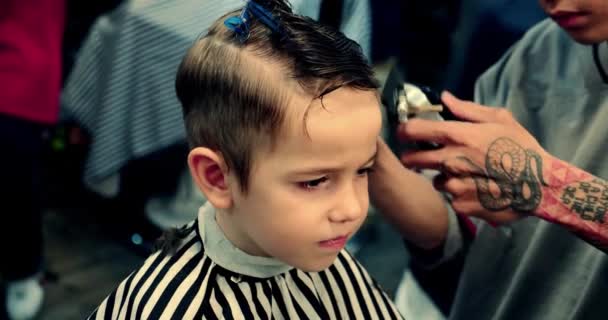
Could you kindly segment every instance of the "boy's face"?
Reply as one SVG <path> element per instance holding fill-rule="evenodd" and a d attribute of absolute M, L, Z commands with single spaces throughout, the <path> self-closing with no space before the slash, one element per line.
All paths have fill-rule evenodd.
<path fill-rule="evenodd" d="M 358 230 L 366 216 L 369 204 L 367 175 L 374 162 L 377 142 L 381 127 L 381 115 L 376 92 L 341 88 L 325 95 L 322 107 L 319 98 L 313 102 L 304 121 L 305 107 L 311 100 L 294 98 L 287 109 L 285 122 L 273 149 L 261 146 L 254 159 L 247 193 L 243 194 L 235 186 L 233 190 L 233 206 L 230 211 L 231 225 L 235 226 L 232 241 L 243 250 L 253 255 L 272 256 L 293 266 L 308 271 L 319 271 L 331 265 L 347 240 Z"/>
<path fill-rule="evenodd" d="M 576 41 L 585 44 L 597 43 L 608 40 L 608 0 L 540 0 L 541 5 L 545 11 L 549 15 Z"/>

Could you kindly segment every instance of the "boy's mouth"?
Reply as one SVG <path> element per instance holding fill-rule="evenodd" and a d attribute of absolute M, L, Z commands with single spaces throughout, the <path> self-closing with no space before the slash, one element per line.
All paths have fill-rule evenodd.
<path fill-rule="evenodd" d="M 348 235 L 344 235 L 332 239 L 321 241 L 319 242 L 319 246 L 320 246 L 324 248 L 337 249 L 341 249 L 345 246 L 347 241 L 348 241 Z"/>

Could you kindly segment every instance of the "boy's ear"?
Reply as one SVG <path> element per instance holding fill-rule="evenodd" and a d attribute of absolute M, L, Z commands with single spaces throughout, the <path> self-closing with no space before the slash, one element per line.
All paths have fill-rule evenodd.
<path fill-rule="evenodd" d="M 191 174 L 198 187 L 203 193 L 209 202 L 217 209 L 226 209 L 232 206 L 232 195 L 228 183 L 228 167 L 220 153 L 214 151 L 208 148 L 198 147 L 191 150 L 188 157 L 188 163 Z"/>

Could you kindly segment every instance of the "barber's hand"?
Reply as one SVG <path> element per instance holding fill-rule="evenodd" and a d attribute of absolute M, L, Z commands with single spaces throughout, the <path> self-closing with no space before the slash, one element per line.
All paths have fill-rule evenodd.
<path fill-rule="evenodd" d="M 442 173 L 434 181 L 435 188 L 452 195 L 452 206 L 457 213 L 467 215 L 475 216 L 494 223 L 505 223 L 533 213 L 537 208 L 542 198 L 542 189 L 545 185 L 543 177 L 543 164 L 548 163 L 551 157 L 539 144 L 534 137 L 515 120 L 510 112 L 502 108 L 490 108 L 471 102 L 460 100 L 448 93 L 444 93 L 441 98 L 453 114 L 462 121 L 449 121 L 441 122 L 418 119 L 413 119 L 399 126 L 399 137 L 407 141 L 419 141 L 434 142 L 444 146 L 438 150 L 409 152 L 400 157 L 406 167 L 415 168 L 437 169 Z"/>

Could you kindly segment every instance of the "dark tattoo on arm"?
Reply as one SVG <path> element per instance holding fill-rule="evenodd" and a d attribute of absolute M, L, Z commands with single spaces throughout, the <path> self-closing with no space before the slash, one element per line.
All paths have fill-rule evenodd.
<path fill-rule="evenodd" d="M 488 211 L 498 211 L 508 209 L 518 212 L 535 215 L 550 222 L 560 224 L 600 250 L 608 253 L 608 220 L 606 216 L 608 209 L 608 181 L 603 180 L 558 159 L 550 160 L 544 173 L 548 179 L 543 178 L 543 160 L 537 152 L 522 147 L 509 138 L 499 138 L 490 144 L 485 157 L 485 169 L 465 157 L 457 158 L 467 164 L 476 186 L 478 201 Z"/>
<path fill-rule="evenodd" d="M 608 182 L 598 178 L 592 177 L 585 180 L 571 181 L 563 186 L 560 193 L 555 195 L 561 206 L 553 209 L 552 212 L 543 212 L 547 216 L 554 217 L 559 221 L 566 221 L 565 226 L 576 234 L 581 238 L 604 252 L 608 253 L 608 229 L 606 221 L 606 213 L 608 209 Z M 566 217 L 572 214 L 577 215 L 582 220 L 568 220 L 560 219 L 560 217 Z"/>
<path fill-rule="evenodd" d="M 473 178 L 477 189 L 478 200 L 485 209 L 492 211 L 499 211 L 509 208 L 519 212 L 529 213 L 534 211 L 540 203 L 542 198 L 542 186 L 546 186 L 542 174 L 542 160 L 539 154 L 532 150 L 523 148 L 514 141 L 507 138 L 499 138 L 490 144 L 485 159 L 485 170 L 464 156 L 460 158 L 468 163 L 474 170 Z M 495 183 L 498 190 L 494 193 L 491 189 L 491 183 Z M 534 165 L 536 172 L 532 171 Z"/>
<path fill-rule="evenodd" d="M 570 211 L 579 215 L 581 219 L 595 222 L 604 223 L 605 221 L 605 216 L 608 209 L 608 182 L 598 179 L 593 179 L 590 181 L 580 181 L 568 185 L 563 189 L 560 200 Z"/>

